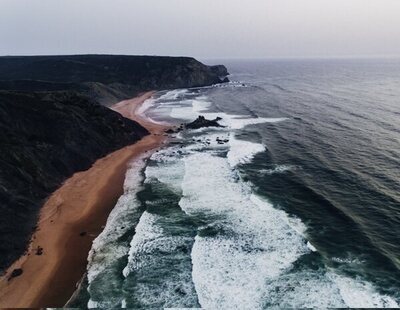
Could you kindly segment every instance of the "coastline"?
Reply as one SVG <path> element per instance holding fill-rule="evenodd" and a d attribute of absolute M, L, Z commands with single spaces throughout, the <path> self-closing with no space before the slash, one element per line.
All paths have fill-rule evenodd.
<path fill-rule="evenodd" d="M 8 269 L 0 281 L 0 308 L 52 307 L 62 307 L 69 300 L 86 270 L 87 258 L 93 241 L 102 230 L 110 213 L 123 191 L 123 185 L 128 164 L 136 158 L 150 156 L 153 151 L 162 145 L 165 141 L 164 130 L 168 127 L 154 123 L 138 113 L 137 109 L 146 100 L 152 96 L 154 92 L 146 92 L 138 97 L 118 103 L 111 108 L 126 117 L 136 121 L 148 130 L 150 134 L 134 144 L 116 151 L 96 161 L 91 168 L 85 171 L 76 173 L 70 178 L 56 191 L 49 198 L 41 209 L 37 229 L 32 238 L 28 251 Z M 23 274 L 8 281 L 11 271 L 18 268 L 22 268 Z M 43 254 L 37 255 L 38 247 L 43 248 Z"/>

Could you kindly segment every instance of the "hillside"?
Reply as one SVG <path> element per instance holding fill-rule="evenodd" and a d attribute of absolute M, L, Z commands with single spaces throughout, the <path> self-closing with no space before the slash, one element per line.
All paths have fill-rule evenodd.
<path fill-rule="evenodd" d="M 85 95 L 98 100 L 101 104 L 109 105 L 136 95 L 140 92 L 148 90 L 154 90 L 198 87 L 220 83 L 229 80 L 225 77 L 229 74 L 224 66 L 208 66 L 190 57 L 127 56 L 109 55 L 74 55 L 72 56 L 10 56 L 0 57 L 0 89 L 24 91 L 42 91 L 74 89 Z"/>
<path fill-rule="evenodd" d="M 4 269 L 24 252 L 30 237 L 35 228 L 39 211 L 45 199 L 67 178 L 75 172 L 88 169 L 96 160 L 113 151 L 137 141 L 149 133 L 142 126 L 103 106 L 107 106 L 147 90 L 153 90 L 205 86 L 224 81 L 224 76 L 228 74 L 225 67 L 221 66 L 208 67 L 192 58 L 131 56 L 87 55 L 76 56 L 52 56 L 0 57 L 0 272 Z"/>

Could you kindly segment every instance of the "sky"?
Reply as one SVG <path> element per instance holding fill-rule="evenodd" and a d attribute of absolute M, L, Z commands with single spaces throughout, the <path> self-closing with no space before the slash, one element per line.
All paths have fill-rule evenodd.
<path fill-rule="evenodd" d="M 158 55 L 191 56 L 202 58 L 246 58 L 351 57 L 400 56 L 400 0 L 0 0 L 0 55 L 70 54 L 95 53 L 141 55 Z"/>

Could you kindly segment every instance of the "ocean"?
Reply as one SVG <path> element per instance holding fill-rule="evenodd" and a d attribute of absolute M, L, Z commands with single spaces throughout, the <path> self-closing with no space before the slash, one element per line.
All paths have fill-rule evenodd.
<path fill-rule="evenodd" d="M 87 278 L 69 305 L 83 307 L 257 309 L 278 307 L 399 307 L 400 301 L 400 59 L 358 59 L 316 60 L 247 60 L 223 61 L 231 74 L 231 83 L 196 89 L 184 89 L 159 92 L 143 106 L 142 112 L 155 121 L 176 124 L 193 121 L 200 114 L 209 119 L 220 117 L 223 128 L 211 128 L 186 131 L 173 135 L 170 143 L 147 160 L 136 161 L 126 175 L 125 191 L 110 216 L 104 231 L 95 241 L 89 257 Z"/>

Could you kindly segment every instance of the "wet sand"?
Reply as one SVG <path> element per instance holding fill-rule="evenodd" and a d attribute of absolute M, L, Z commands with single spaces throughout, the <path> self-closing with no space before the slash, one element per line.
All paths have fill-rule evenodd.
<path fill-rule="evenodd" d="M 0 308 L 53 307 L 62 307 L 72 295 L 86 270 L 87 258 L 93 240 L 102 230 L 112 209 L 123 192 L 123 185 L 126 171 L 130 161 L 148 156 L 165 142 L 166 138 L 163 134 L 167 127 L 150 121 L 144 116 L 137 113 L 138 107 L 147 99 L 151 97 L 152 92 L 147 92 L 139 97 L 121 102 L 111 107 L 117 112 L 140 123 L 149 130 L 150 134 L 135 144 L 116 151 L 97 161 L 89 170 L 76 173 L 70 178 L 55 192 L 51 195 L 41 210 L 37 230 L 33 236 L 28 252 L 12 265 L 0 281 Z M 10 273 L 17 268 L 22 268 L 23 274 L 8 281 Z M 43 254 L 37 255 L 38 247 L 43 248 Z"/>

